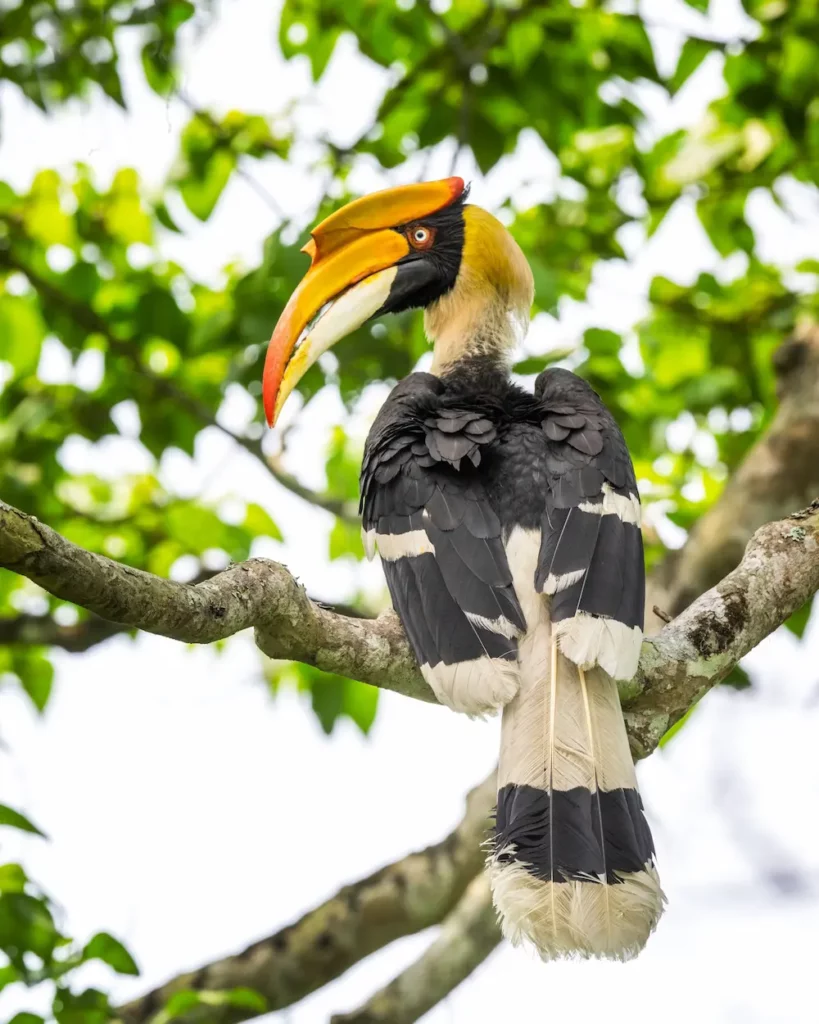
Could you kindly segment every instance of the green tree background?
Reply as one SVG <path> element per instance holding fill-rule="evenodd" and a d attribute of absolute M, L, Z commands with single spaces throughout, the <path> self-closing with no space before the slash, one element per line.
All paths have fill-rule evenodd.
<path fill-rule="evenodd" d="M 746 0 L 741 8 L 717 3 L 627 4 L 397 0 L 286 0 L 275 41 L 299 85 L 260 93 L 254 109 L 201 108 L 187 87 L 178 55 L 222 19 L 241 18 L 241 3 L 45 1 L 3 5 L 0 21 L 0 109 L 7 173 L 0 183 L 0 496 L 87 549 L 160 575 L 193 581 L 255 553 L 287 561 L 291 541 L 273 502 L 212 497 L 211 480 L 169 486 L 168 455 L 196 458 L 203 436 L 219 436 L 228 458 L 250 459 L 315 527 L 330 581 L 308 580 L 310 594 L 358 615 L 372 615 L 387 604 L 378 569 L 364 565 L 356 515 L 358 467 L 367 424 L 390 383 L 412 371 L 427 350 L 419 315 L 411 314 L 363 328 L 308 374 L 281 431 L 264 431 L 259 396 L 265 341 L 306 266 L 299 251 L 311 223 L 371 186 L 460 172 L 476 182 L 475 198 L 494 207 L 523 246 L 536 277 L 535 324 L 515 369 L 525 382 L 557 360 L 587 378 L 617 416 L 633 454 L 645 507 L 648 566 L 658 567 L 723 495 L 728 481 L 772 427 L 783 370 L 774 356 L 788 338 L 802 337 L 819 315 L 819 8 L 813 0 Z M 96 1024 L 110 1013 L 105 980 L 92 989 L 75 980 L 81 965 L 96 958 L 126 975 L 137 970 L 129 952 L 107 932 L 73 943 L 70 924 L 20 863 L 0 866 L 0 986 L 15 992 L 48 981 L 59 1024 Z M 90 102 L 130 107 L 128 78 L 141 77 L 183 124 L 178 134 L 156 122 L 157 143 L 177 150 L 162 182 L 144 182 L 131 166 L 100 172 L 94 154 L 71 170 L 44 165 L 23 185 L 13 167 L 26 138 L 8 139 L 9 109 L 25 104 L 52 119 Z M 55 681 L 53 652 L 85 652 L 125 630 L 60 601 L 11 572 L 0 571 L 0 687 L 23 692 L 46 715 Z M 378 689 L 295 663 L 261 662 L 254 671 L 272 693 L 298 689 L 327 735 L 350 721 L 365 735 L 378 717 Z M 235 261 L 217 274 L 199 274 L 174 246 L 217 217 L 227 189 L 252 192 L 258 218 L 272 225 L 256 261 Z M 314 128 L 323 83 L 342 56 L 365 65 L 372 87 L 348 97 L 368 121 L 358 136 Z M 158 1021 L 193 1012 L 253 1015 L 266 1009 L 259 995 L 239 987 L 209 996 L 182 993 Z M 819 444 L 809 436 L 782 455 L 795 495 L 817 492 Z M 123 437 L 141 452 L 140 471 L 121 470 L 107 443 Z M 658 238 L 667 253 L 679 246 L 680 276 L 650 273 Z M 0 827 L 36 831 L 18 812 L 0 808 Z M 102 472 L 76 469 L 79 449 L 96 452 Z M 800 638 L 811 613 L 809 605 L 786 624 Z M 710 268 L 698 271 L 686 249 L 693 237 Z M 737 689 L 752 683 L 739 667 L 728 680 Z M 44 1017 L 22 1011 L 15 1024 L 34 1024 Z M 285 183 L 300 197 L 293 209 Z"/>

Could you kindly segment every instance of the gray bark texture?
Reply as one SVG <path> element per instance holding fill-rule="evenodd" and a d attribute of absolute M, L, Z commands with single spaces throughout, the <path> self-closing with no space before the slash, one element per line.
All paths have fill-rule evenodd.
<path fill-rule="evenodd" d="M 486 875 L 481 872 L 471 883 L 456 907 L 444 922 L 438 935 L 422 956 L 357 1010 L 331 1017 L 331 1024 L 412 1024 L 446 997 L 480 965 L 499 944 L 501 937 Z"/>
<path fill-rule="evenodd" d="M 76 546 L 34 518 L 0 502 L 0 565 L 30 578 L 55 596 L 75 602 L 104 618 L 189 643 L 209 643 L 253 626 L 259 649 L 272 658 L 292 659 L 430 702 L 435 698 L 422 678 L 398 618 L 391 611 L 374 620 L 352 618 L 318 606 L 283 565 L 269 560 L 254 559 L 238 564 L 197 585 L 180 584 L 126 566 Z M 645 641 L 638 676 L 621 694 L 629 707 L 628 722 L 635 756 L 647 756 L 669 727 L 712 686 L 722 680 L 736 662 L 814 595 L 819 586 L 819 560 L 816 549 L 818 507 L 815 501 L 807 510 L 757 531 L 737 569 L 658 633 Z"/>

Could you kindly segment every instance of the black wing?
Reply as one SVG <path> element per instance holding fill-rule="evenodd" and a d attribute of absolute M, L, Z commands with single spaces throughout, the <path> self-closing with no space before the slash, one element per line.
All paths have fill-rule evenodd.
<path fill-rule="evenodd" d="M 535 585 L 538 591 L 552 595 L 551 616 L 564 654 L 585 669 L 598 665 L 615 678 L 628 679 L 635 674 L 641 646 L 645 596 L 644 560 L 637 484 L 627 445 L 612 415 L 589 385 L 567 370 L 549 369 L 536 378 L 535 394 L 543 414 L 542 427 L 547 443 L 546 465 L 549 485 Z"/>
<path fill-rule="evenodd" d="M 468 399 L 448 399 L 439 380 L 429 374 L 414 374 L 396 387 L 381 410 L 368 437 L 361 476 L 361 507 L 367 551 L 379 550 L 391 597 L 424 675 L 441 702 L 470 714 L 482 714 L 507 704 L 517 690 L 517 636 L 525 630 L 525 622 L 515 592 L 501 537 L 501 526 L 481 483 L 481 464 L 496 438 L 496 426 L 483 410 L 469 407 Z"/>

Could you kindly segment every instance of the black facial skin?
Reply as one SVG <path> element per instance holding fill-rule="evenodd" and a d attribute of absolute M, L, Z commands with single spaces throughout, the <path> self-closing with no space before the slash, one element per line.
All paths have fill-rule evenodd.
<path fill-rule="evenodd" d="M 453 287 L 459 271 L 464 242 L 464 227 L 463 208 L 468 192 L 466 188 L 457 201 L 428 217 L 394 228 L 398 233 L 409 237 L 414 229 L 422 226 L 435 232 L 434 241 L 428 249 L 411 251 L 398 262 L 396 275 L 387 300 L 371 319 L 387 313 L 396 313 L 413 308 L 426 307 Z"/>

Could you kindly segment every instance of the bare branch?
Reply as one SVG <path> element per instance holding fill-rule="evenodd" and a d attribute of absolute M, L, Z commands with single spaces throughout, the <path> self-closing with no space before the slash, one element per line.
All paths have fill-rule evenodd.
<path fill-rule="evenodd" d="M 93 309 L 64 293 L 49 280 L 8 252 L 0 252 L 0 266 L 23 273 L 41 297 L 72 318 L 76 324 L 89 332 L 102 335 L 112 350 L 129 360 L 157 392 L 191 414 L 203 427 L 214 427 L 256 458 L 281 485 L 300 498 L 354 525 L 358 524 L 356 503 L 321 495 L 304 486 L 294 477 L 269 460 L 262 449 L 261 442 L 235 433 L 221 424 L 212 410 L 169 379 L 153 373 L 139 362 L 135 337 L 116 335 L 110 324 Z"/>
<path fill-rule="evenodd" d="M 438 844 L 412 854 L 366 878 L 347 886 L 296 922 L 236 954 L 180 976 L 118 1010 L 122 1024 L 146 1024 L 174 993 L 183 990 L 223 990 L 241 987 L 253 989 L 266 999 L 267 1013 L 288 1006 L 331 981 L 359 961 L 398 938 L 415 933 L 442 921 L 458 904 L 471 881 L 481 870 L 484 858 L 481 845 L 489 827 L 489 812 L 495 800 L 495 772 L 468 795 L 465 815 L 454 831 Z M 208 1006 L 177 1019 L 185 1024 L 207 1020 L 207 1024 L 234 1024 L 257 1014 L 253 1009 L 232 1006 Z M 454 913 L 463 922 L 465 911 L 459 905 Z"/>
<path fill-rule="evenodd" d="M 439 934 L 423 955 L 357 1010 L 347 1014 L 335 1015 L 330 1024 L 412 1024 L 448 995 L 486 959 L 500 942 L 501 936 L 487 878 L 482 872 L 472 882 L 457 906 L 444 922 Z"/>

